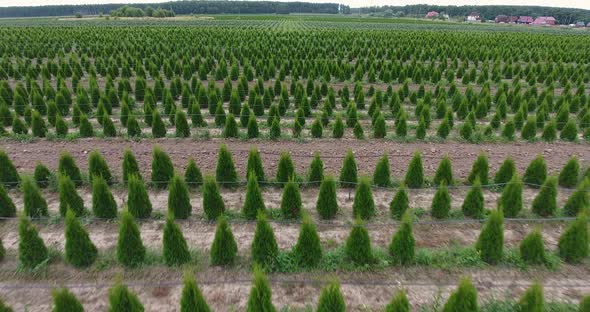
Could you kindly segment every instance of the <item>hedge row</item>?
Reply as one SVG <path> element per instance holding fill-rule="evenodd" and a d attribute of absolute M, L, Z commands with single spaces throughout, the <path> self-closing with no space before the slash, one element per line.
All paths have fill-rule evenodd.
<path fill-rule="evenodd" d="M 250 312 L 271 311 L 278 311 L 272 302 L 272 291 L 271 282 L 261 270 L 255 267 L 246 311 Z M 478 300 L 478 291 L 469 278 L 465 277 L 460 282 L 456 289 L 451 293 L 443 307 L 443 311 L 466 312 L 477 312 L 481 310 Z M 137 295 L 130 290 L 120 279 L 109 290 L 108 303 L 109 311 L 118 312 L 139 312 L 144 311 L 144 307 Z M 180 301 L 180 311 L 184 312 L 195 311 L 212 311 L 199 287 L 195 278 L 192 274 L 185 274 Z M 326 285 L 320 292 L 317 305 L 317 312 L 345 312 L 347 307 L 344 296 L 341 291 L 339 280 L 334 280 Z M 513 305 L 512 311 L 545 311 L 546 304 L 542 284 L 535 281 Z M 66 288 L 53 289 L 53 312 L 80 312 L 84 311 L 83 305 L 71 291 Z M 410 311 L 411 307 L 405 288 L 396 292 L 384 308 L 386 312 L 399 312 Z M 587 311 L 590 306 L 590 295 L 581 299 L 579 303 L 579 311 Z M 0 301 L 0 307 L 4 311 L 13 311 L 4 302 Z"/>
<path fill-rule="evenodd" d="M 65 260 L 71 265 L 82 268 L 90 266 L 97 260 L 98 252 L 87 232 L 71 209 L 66 213 L 65 238 Z M 119 235 L 116 250 L 116 257 L 119 263 L 126 267 L 139 267 L 146 261 L 146 248 L 142 242 L 141 233 L 135 219 L 128 211 L 124 211 L 119 223 Z M 504 258 L 504 217 L 501 210 L 493 210 L 481 230 L 475 248 L 482 261 L 492 265 L 500 263 Z M 587 210 L 585 209 L 566 228 L 559 238 L 558 247 L 558 254 L 566 263 L 578 263 L 589 256 Z M 259 211 L 257 215 L 256 227 L 252 244 L 250 248 L 252 261 L 264 268 L 272 270 L 280 259 L 280 251 L 272 228 L 263 212 Z M 18 230 L 19 234 L 18 256 L 19 262 L 24 268 L 35 268 L 48 261 L 48 250 L 29 218 L 22 216 L 19 220 Z M 302 222 L 298 239 L 291 252 L 293 258 L 299 268 L 316 268 L 325 254 L 322 248 L 316 226 L 307 216 Z M 346 261 L 356 266 L 369 266 L 376 263 L 376 259 L 367 229 L 358 218 L 343 246 Z M 388 250 L 392 264 L 405 266 L 415 264 L 416 247 L 411 216 L 406 213 L 391 240 Z M 176 266 L 188 263 L 193 260 L 186 241 L 180 228 L 174 221 L 173 213 L 169 213 L 163 231 L 163 256 L 167 266 Z M 217 227 L 214 239 L 210 249 L 210 264 L 215 265 L 231 265 L 235 263 L 238 252 L 238 247 L 226 218 L 221 214 L 217 219 Z M 540 229 L 535 229 L 522 240 L 519 247 L 521 260 L 529 264 L 544 264 L 548 261 Z"/>

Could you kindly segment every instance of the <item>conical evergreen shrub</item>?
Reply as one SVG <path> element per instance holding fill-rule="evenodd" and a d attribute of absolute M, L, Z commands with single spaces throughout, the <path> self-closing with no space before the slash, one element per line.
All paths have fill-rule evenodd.
<path fill-rule="evenodd" d="M 301 225 L 298 239 L 296 244 L 293 249 L 293 252 L 300 266 L 305 267 L 315 267 L 320 262 L 323 253 L 316 227 L 312 220 L 309 216 L 305 216 Z"/>
<path fill-rule="evenodd" d="M 259 212 L 257 218 L 255 234 L 252 244 L 251 251 L 253 262 L 264 267 L 268 267 L 274 263 L 279 251 L 273 230 L 268 222 L 263 212 Z"/>
<path fill-rule="evenodd" d="M 567 188 L 571 188 L 575 187 L 578 183 L 579 173 L 580 167 L 577 159 L 574 155 L 564 166 L 561 170 L 559 174 L 558 179 L 559 186 L 565 187 Z"/>
<path fill-rule="evenodd" d="M 446 154 L 441 160 L 437 169 L 435 175 L 433 182 L 435 185 L 439 185 L 444 182 L 447 185 L 451 185 L 453 184 L 453 180 L 452 165 L 450 160 Z"/>
<path fill-rule="evenodd" d="M 299 187 L 297 183 L 291 180 L 284 186 L 281 203 L 281 214 L 284 218 L 289 219 L 298 219 L 300 216 L 302 207 L 301 196 L 299 191 Z"/>
<path fill-rule="evenodd" d="M 451 198 L 449 194 L 447 186 L 443 183 L 441 183 L 433 198 L 431 206 L 431 214 L 433 218 L 440 219 L 448 218 L 451 207 Z"/>
<path fill-rule="evenodd" d="M 479 253 L 483 261 L 489 264 L 496 264 L 500 262 L 503 257 L 504 233 L 504 217 L 501 210 L 493 210 L 490 214 L 479 235 L 475 248 Z"/>
<path fill-rule="evenodd" d="M 165 188 L 169 183 L 174 174 L 174 167 L 170 158 L 168 154 L 162 150 L 159 146 L 155 145 L 153 149 L 153 154 L 151 167 L 152 169 L 151 178 L 153 185 L 159 188 Z"/>
<path fill-rule="evenodd" d="M 251 220 L 255 220 L 259 210 L 260 211 L 266 212 L 266 208 L 259 185 L 257 179 L 256 174 L 252 172 L 248 176 L 246 195 L 242 212 L 246 219 Z"/>
<path fill-rule="evenodd" d="M 479 218 L 483 217 L 484 213 L 484 198 L 482 189 L 481 184 L 478 179 L 476 179 L 468 192 L 465 197 L 462 206 L 462 211 L 465 216 L 475 218 Z"/>
<path fill-rule="evenodd" d="M 109 291 L 109 312 L 143 312 L 144 308 L 136 294 L 132 293 L 119 279 L 115 284 Z"/>
<path fill-rule="evenodd" d="M 270 284 L 267 278 L 259 267 L 255 265 L 253 273 L 253 283 L 247 304 L 247 312 L 276 312 L 276 308 L 273 306 L 271 298 L 272 298 L 272 293 Z"/>
<path fill-rule="evenodd" d="M 257 138 L 259 135 L 259 130 L 258 123 L 255 116 L 254 115 L 250 115 L 247 125 L 247 134 L 248 138 Z"/>
<path fill-rule="evenodd" d="M 543 289 L 542 285 L 538 283 L 534 283 L 523 295 L 517 303 L 516 308 L 520 312 L 545 312 L 545 307 Z"/>
<path fill-rule="evenodd" d="M 333 281 L 325 287 L 321 291 L 318 303 L 317 312 L 346 312 L 346 305 L 343 296 L 340 290 L 340 285 L 337 281 Z"/>
<path fill-rule="evenodd" d="M 158 110 L 154 109 L 152 113 L 152 124 L 151 122 L 152 130 L 152 136 L 155 138 L 161 138 L 166 136 L 167 130 Z"/>
<path fill-rule="evenodd" d="M 62 152 L 60 156 L 58 168 L 58 172 L 60 175 L 64 175 L 70 178 L 73 183 L 77 186 L 82 185 L 82 179 L 80 171 L 73 158 L 70 154 L 66 152 Z M 64 214 L 65 216 L 65 211 Z"/>
<path fill-rule="evenodd" d="M 310 131 L 313 138 L 321 138 L 323 133 L 323 127 L 320 119 L 319 117 L 315 119 L 311 126 L 311 131 Z"/>
<path fill-rule="evenodd" d="M 353 134 L 355 138 L 360 140 L 365 138 L 364 133 L 364 131 L 359 121 L 357 121 L 353 129 Z"/>
<path fill-rule="evenodd" d="M 189 262 L 191 258 L 187 243 L 179 226 L 174 221 L 173 216 L 169 215 L 167 218 L 163 234 L 163 254 L 165 262 L 169 266 L 175 266 L 184 264 Z"/>
<path fill-rule="evenodd" d="M 453 292 L 445 304 L 442 311 L 445 312 L 478 312 L 479 310 L 478 301 L 477 303 L 478 296 L 476 288 L 474 287 L 469 278 L 465 278 L 461 280 L 461 281 L 456 291 Z"/>
<path fill-rule="evenodd" d="M 52 312 L 84 312 L 84 309 L 82 305 L 72 292 L 71 293 L 66 287 L 61 289 L 55 289 L 52 291 L 53 303 L 53 307 Z"/>
<path fill-rule="evenodd" d="M 38 137 L 42 138 L 46 136 L 47 132 L 47 126 L 44 120 L 38 111 L 33 111 L 31 118 L 31 123 L 32 133 L 34 137 Z M 26 126 L 22 125 L 20 118 L 15 118 L 15 120 L 13 123 L 13 132 L 16 134 L 23 133 L 21 134 L 26 134 L 27 132 Z M 63 127 L 65 124 L 62 117 L 58 113 L 56 120 L 56 133 L 59 137 L 61 135 L 59 130 L 63 130 Z M 15 129 L 15 125 L 21 125 L 18 130 Z M 67 124 L 66 126 L 66 133 L 67 131 Z"/>
<path fill-rule="evenodd" d="M 390 302 L 385 308 L 385 312 L 410 312 L 410 304 L 406 294 L 406 290 L 400 290 L 395 294 Z"/>
<path fill-rule="evenodd" d="M 556 123 L 554 119 L 551 119 L 545 126 L 543 129 L 542 135 L 541 136 L 544 141 L 551 142 L 555 141 L 557 137 L 557 127 Z"/>
<path fill-rule="evenodd" d="M 324 177 L 324 173 L 323 162 L 320 157 L 320 154 L 317 152 L 315 152 L 314 157 L 311 163 L 310 162 L 310 167 L 308 175 L 308 183 L 311 185 L 319 185 L 321 181 L 322 181 Z"/>
<path fill-rule="evenodd" d="M 193 275 L 185 272 L 184 279 L 184 284 L 181 296 L 180 307 L 180 312 L 211 312 L 211 310 L 204 298 L 201 292 Z"/>
<path fill-rule="evenodd" d="M 219 149 L 216 171 L 216 181 L 224 187 L 233 187 L 238 182 L 238 178 L 237 174 L 232 157 L 231 153 L 225 144 L 222 144 Z"/>
<path fill-rule="evenodd" d="M 343 162 L 342 168 L 340 172 L 340 177 L 339 179 L 342 187 L 349 188 L 353 188 L 356 186 L 358 178 L 357 177 L 357 165 L 352 150 L 349 149 L 347 152 Z"/>
<path fill-rule="evenodd" d="M 295 176 L 295 168 L 290 155 L 288 152 L 282 152 L 279 159 L 276 177 L 277 182 L 282 183 L 282 184 L 286 183 Z"/>
<path fill-rule="evenodd" d="M 548 177 L 541 187 L 539 192 L 533 201 L 531 209 L 533 213 L 537 214 L 537 215 L 546 217 L 555 215 L 557 211 L 557 180 L 553 177 Z"/>
<path fill-rule="evenodd" d="M 523 182 L 531 187 L 539 188 L 545 181 L 547 177 L 547 166 L 544 159 L 543 155 L 538 155 L 535 159 L 531 161 L 531 162 L 526 169 L 523 178 Z"/>
<path fill-rule="evenodd" d="M 195 161 L 191 158 L 189 161 L 187 166 L 185 170 L 184 179 L 186 183 L 189 188 L 196 188 L 202 185 L 203 181 L 202 173 L 201 172 Z"/>
<path fill-rule="evenodd" d="M 183 219 L 187 219 L 191 215 L 192 209 L 188 187 L 181 176 L 175 174 L 170 181 L 168 188 L 169 193 L 168 196 L 168 213 L 173 215 L 174 218 Z"/>
<path fill-rule="evenodd" d="M 179 109 L 176 113 L 175 115 L 175 119 L 174 123 L 175 127 L 175 135 L 176 137 L 185 138 L 190 137 L 191 133 L 190 129 L 185 112 Z"/>
<path fill-rule="evenodd" d="M 4 150 L 0 150 L 0 183 L 2 183 L 8 187 L 15 187 L 19 185 L 20 178 L 16 169 L 12 161 L 9 157 Z"/>
<path fill-rule="evenodd" d="M 517 174 L 516 166 L 514 161 L 511 157 L 507 157 L 497 171 L 494 177 L 494 183 L 500 185 L 501 187 L 505 187 L 505 185 L 503 184 L 509 183 L 515 174 Z"/>
<path fill-rule="evenodd" d="M 64 175 L 60 175 L 58 179 L 59 201 L 59 209 L 61 217 L 65 217 L 66 213 L 69 209 L 73 211 L 76 215 L 76 216 L 80 216 L 84 214 L 84 204 L 83 200 L 77 192 L 74 184 L 69 177 Z"/>
<path fill-rule="evenodd" d="M 272 139 L 279 139 L 281 136 L 281 132 L 280 121 L 278 117 L 276 116 L 275 116 L 272 121 L 270 128 L 269 137 Z"/>
<path fill-rule="evenodd" d="M 53 176 L 52 172 L 44 165 L 40 162 L 38 162 L 35 168 L 33 177 L 38 187 L 43 188 L 45 188 L 49 186 L 49 184 L 50 180 Z"/>
<path fill-rule="evenodd" d="M 16 215 L 16 207 L 14 203 L 8 194 L 6 190 L 2 184 L 0 184 L 0 217 L 4 218 L 15 217 Z"/>
<path fill-rule="evenodd" d="M 339 139 L 343 137 L 344 133 L 344 124 L 340 115 L 338 115 L 335 120 L 333 127 L 333 131 L 332 134 L 333 138 Z"/>
<path fill-rule="evenodd" d="M 48 217 L 48 207 L 47 203 L 42 194 L 33 179 L 27 177 L 22 179 L 21 187 L 23 195 L 24 214 L 29 217 L 33 218 L 42 217 Z"/>
<path fill-rule="evenodd" d="M 385 121 L 385 119 L 382 113 L 379 113 L 377 117 L 373 126 L 373 134 L 374 138 L 384 138 L 387 134 L 387 129 Z"/>
<path fill-rule="evenodd" d="M 375 169 L 373 177 L 373 184 L 378 186 L 385 187 L 391 186 L 390 167 L 389 159 L 386 153 L 378 162 Z"/>
<path fill-rule="evenodd" d="M 223 137 L 226 138 L 238 138 L 239 136 L 239 131 L 237 122 L 235 119 L 234 115 L 230 113 L 227 117 L 225 121 L 225 124 L 223 132 Z"/>
<path fill-rule="evenodd" d="M 590 189 L 590 178 L 585 178 L 583 182 L 579 184 L 578 188 L 570 195 L 563 208 L 564 214 L 568 216 L 575 216 L 582 211 L 590 207 L 590 201 L 588 193 Z"/>
<path fill-rule="evenodd" d="M 363 266 L 368 264 L 372 262 L 374 258 L 372 253 L 371 246 L 370 238 L 367 230 L 362 222 L 358 218 L 354 224 L 348 237 L 345 244 L 345 252 L 346 258 L 352 262 L 357 265 Z"/>
<path fill-rule="evenodd" d="M 361 177 L 355 191 L 355 196 L 353 204 L 353 215 L 355 218 L 359 218 L 363 220 L 367 220 L 375 215 L 375 204 L 373 198 L 372 192 L 371 185 L 367 177 Z"/>
<path fill-rule="evenodd" d="M 578 263 L 587 257 L 589 252 L 588 243 L 588 220 L 587 211 L 584 211 L 579 214 L 577 218 L 569 224 L 559 239 L 558 244 L 558 254 L 566 263 Z"/>
<path fill-rule="evenodd" d="M 130 175 L 128 182 L 128 190 L 127 207 L 128 211 L 133 217 L 138 218 L 146 218 L 150 216 L 152 211 L 152 205 L 147 192 L 144 184 L 142 180 L 138 178 L 134 175 Z"/>
<path fill-rule="evenodd" d="M 499 205 L 502 209 L 505 216 L 509 218 L 513 218 L 517 216 L 521 211 L 523 206 L 522 201 L 522 182 L 519 177 L 518 174 L 514 174 L 512 178 L 509 183 L 505 185 L 499 200 Z"/>
<path fill-rule="evenodd" d="M 266 178 L 262 163 L 261 157 L 259 152 L 256 148 L 252 148 L 249 152 L 246 169 L 247 175 L 247 180 L 252 172 L 255 174 L 258 182 L 263 184 L 266 180 Z"/>
<path fill-rule="evenodd" d="M 488 180 L 489 167 L 487 155 L 481 153 L 473 164 L 471 171 L 468 177 L 468 183 L 473 184 L 477 178 L 479 181 L 482 185 L 486 185 L 489 183 Z"/>
<path fill-rule="evenodd" d="M 18 227 L 19 235 L 18 256 L 19 262 L 23 267 L 32 269 L 48 260 L 48 251 L 42 239 L 41 239 L 37 230 L 28 217 L 21 216 L 19 219 L 19 223 Z"/>
<path fill-rule="evenodd" d="M 219 216 L 224 214 L 225 209 L 225 205 L 221 196 L 219 190 L 217 183 L 212 176 L 206 176 L 202 187 L 203 205 L 203 209 L 208 220 L 216 220 Z"/>
<path fill-rule="evenodd" d="M 216 265 L 229 265 L 233 264 L 236 258 L 238 249 L 237 250 L 237 245 L 230 227 L 225 217 L 222 214 L 217 221 L 217 228 L 215 234 L 214 240 L 211 247 L 210 256 L 211 260 L 211 264 Z"/>
<path fill-rule="evenodd" d="M 137 178 L 142 179 L 139 169 L 139 166 L 135 157 L 133 153 L 130 149 L 126 149 L 124 152 L 123 157 L 122 168 L 123 182 L 126 183 L 131 175 L 135 175 Z"/>
<path fill-rule="evenodd" d="M 414 155 L 409 164 L 408 169 L 405 178 L 405 183 L 407 187 L 412 188 L 419 188 L 423 186 L 424 181 L 422 161 L 421 157 L 421 153 L 417 151 Z"/>
<path fill-rule="evenodd" d="M 90 122 L 85 114 L 80 115 L 80 122 L 79 131 L 80 137 L 84 138 L 93 137 L 94 135 L 94 131 L 92 123 Z"/>
<path fill-rule="evenodd" d="M 400 220 L 409 208 L 409 201 L 407 191 L 405 186 L 401 185 L 390 203 L 390 214 L 393 219 Z"/>
<path fill-rule="evenodd" d="M 111 118 L 106 115 L 103 118 L 103 133 L 105 137 L 116 137 L 117 133 L 115 126 Z M 138 130 L 139 126 L 137 122 L 133 116 L 132 116 L 123 124 L 127 126 L 127 130 L 128 136 L 133 137 L 137 136 L 141 133 L 141 129 Z M 59 125 L 60 119 L 56 120 L 56 132 Z M 67 129 L 64 130 L 67 132 Z"/>
<path fill-rule="evenodd" d="M 91 184 L 94 176 L 99 176 L 103 178 L 109 185 L 113 182 L 113 179 L 109 168 L 103 156 L 99 152 L 95 150 L 90 153 L 89 158 L 89 177 Z"/>
<path fill-rule="evenodd" d="M 65 257 L 68 263 L 69 263 L 76 267 L 87 267 L 93 264 L 97 258 L 98 252 L 96 247 L 90 239 L 88 233 L 77 218 L 75 214 L 72 210 L 68 210 L 66 214 L 65 229 Z"/>
<path fill-rule="evenodd" d="M 415 249 L 415 240 L 413 235 L 411 214 L 407 213 L 403 215 L 402 222 L 401 221 L 399 228 L 392 238 L 392 240 L 389 246 L 389 253 L 391 256 L 394 263 L 400 265 L 408 265 L 414 263 Z"/>
<path fill-rule="evenodd" d="M 573 141 L 577 140 L 578 136 L 578 130 L 577 125 L 575 120 L 571 119 L 565 124 L 565 127 L 561 130 L 560 135 L 560 139 L 566 141 Z"/>
<path fill-rule="evenodd" d="M 126 267 L 135 267 L 140 265 L 144 261 L 146 250 L 142 241 L 139 228 L 135 222 L 132 215 L 128 211 L 124 210 L 121 215 L 119 231 L 119 235 L 117 243 L 117 260 Z"/>
<path fill-rule="evenodd" d="M 336 191 L 336 183 L 335 179 L 331 176 L 325 176 L 320 185 L 319 193 L 318 198 L 316 204 L 316 209 L 319 215 L 323 219 L 331 219 L 335 216 L 338 211 L 338 205 Z"/>
<path fill-rule="evenodd" d="M 544 243 L 541 231 L 538 227 L 532 231 L 522 240 L 519 246 L 520 256 L 523 261 L 529 264 L 541 264 L 545 262 L 545 250 Z"/>

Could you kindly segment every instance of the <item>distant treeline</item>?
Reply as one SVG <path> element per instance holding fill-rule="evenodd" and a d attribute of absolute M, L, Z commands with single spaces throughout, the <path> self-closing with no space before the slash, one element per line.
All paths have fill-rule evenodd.
<path fill-rule="evenodd" d="M 283 2 L 263 1 L 173 1 L 156 4 L 157 6 L 181 15 L 186 14 L 278 14 L 301 13 L 329 14 L 346 13 L 350 12 L 350 7 L 334 3 Z M 67 16 L 79 14 L 84 15 L 92 15 L 107 14 L 124 6 L 123 4 L 98 4 L 94 5 L 55 5 L 31 7 L 8 7 L 0 8 L 0 18 L 13 17 Z M 155 4 L 129 4 L 129 6 L 141 9 L 145 11 L 149 6 Z"/>
<path fill-rule="evenodd" d="M 459 17 L 466 16 L 473 12 L 479 13 L 484 20 L 492 20 L 499 15 L 528 16 L 538 17 L 539 16 L 554 16 L 560 24 L 572 23 L 576 21 L 583 21 L 590 22 L 590 10 L 571 8 L 564 8 L 533 6 L 509 6 L 505 5 L 461 6 L 453 6 L 425 5 L 421 4 L 419 5 L 393 6 L 365 7 L 360 9 L 360 13 L 365 14 L 372 14 L 388 16 L 398 16 L 402 15 L 409 16 L 423 16 L 430 11 L 434 11 L 447 14 L 451 17 Z M 358 12 L 357 9 L 353 9 L 354 14 Z"/>

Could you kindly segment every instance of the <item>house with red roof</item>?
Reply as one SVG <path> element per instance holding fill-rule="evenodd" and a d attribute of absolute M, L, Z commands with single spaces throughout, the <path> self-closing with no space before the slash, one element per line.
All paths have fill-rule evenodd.
<path fill-rule="evenodd" d="M 534 21 L 533 17 L 531 16 L 520 16 L 517 21 L 518 24 L 532 24 Z"/>
<path fill-rule="evenodd" d="M 425 17 L 427 19 L 432 19 L 437 18 L 439 17 L 439 13 L 435 11 L 431 11 L 427 13 Z"/>
<path fill-rule="evenodd" d="M 540 16 L 542 17 L 537 17 L 533 23 L 535 25 L 548 25 L 552 26 L 557 24 L 557 22 L 555 18 L 554 17 L 550 17 Z"/>

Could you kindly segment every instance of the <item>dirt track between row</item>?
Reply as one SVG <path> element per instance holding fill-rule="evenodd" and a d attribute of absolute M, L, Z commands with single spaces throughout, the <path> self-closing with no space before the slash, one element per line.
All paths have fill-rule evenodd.
<path fill-rule="evenodd" d="M 486 152 L 490 160 L 491 173 L 495 171 L 507 156 L 512 157 L 522 173 L 530 161 L 539 153 L 544 156 L 550 171 L 556 173 L 572 155 L 576 155 L 584 167 L 588 166 L 590 161 L 590 148 L 584 144 L 562 143 L 522 143 L 500 144 L 436 143 L 402 143 L 384 140 L 370 140 L 364 141 L 353 139 L 336 140 L 332 139 L 314 139 L 303 142 L 291 141 L 261 141 L 217 140 L 197 141 L 190 139 L 166 139 L 146 139 L 139 141 L 133 141 L 121 139 L 80 139 L 73 141 L 56 141 L 38 140 L 27 142 L 21 142 L 9 140 L 0 142 L 0 146 L 11 156 L 18 169 L 24 172 L 32 172 L 37 162 L 41 161 L 52 169 L 56 169 L 60 152 L 69 151 L 74 157 L 81 168 L 86 169 L 88 153 L 94 150 L 101 151 L 114 173 L 120 174 L 123 151 L 129 147 L 134 153 L 144 175 L 149 176 L 153 145 L 157 144 L 169 154 L 177 170 L 184 170 L 189 159 L 193 158 L 204 173 L 214 173 L 219 145 L 225 143 L 232 152 L 236 167 L 240 175 L 244 175 L 249 148 L 257 147 L 261 153 L 263 164 L 269 177 L 274 177 L 280 153 L 284 151 L 290 151 L 299 174 L 305 174 L 316 150 L 320 153 L 326 171 L 338 174 L 342 165 L 342 160 L 347 150 L 351 149 L 355 154 L 359 171 L 363 174 L 371 174 L 378 159 L 386 152 L 389 156 L 393 176 L 400 178 L 405 174 L 407 166 L 415 151 L 422 151 L 425 175 L 433 176 L 442 155 L 448 155 L 452 162 L 455 176 L 459 178 L 466 178 L 475 159 L 480 152 Z"/>

